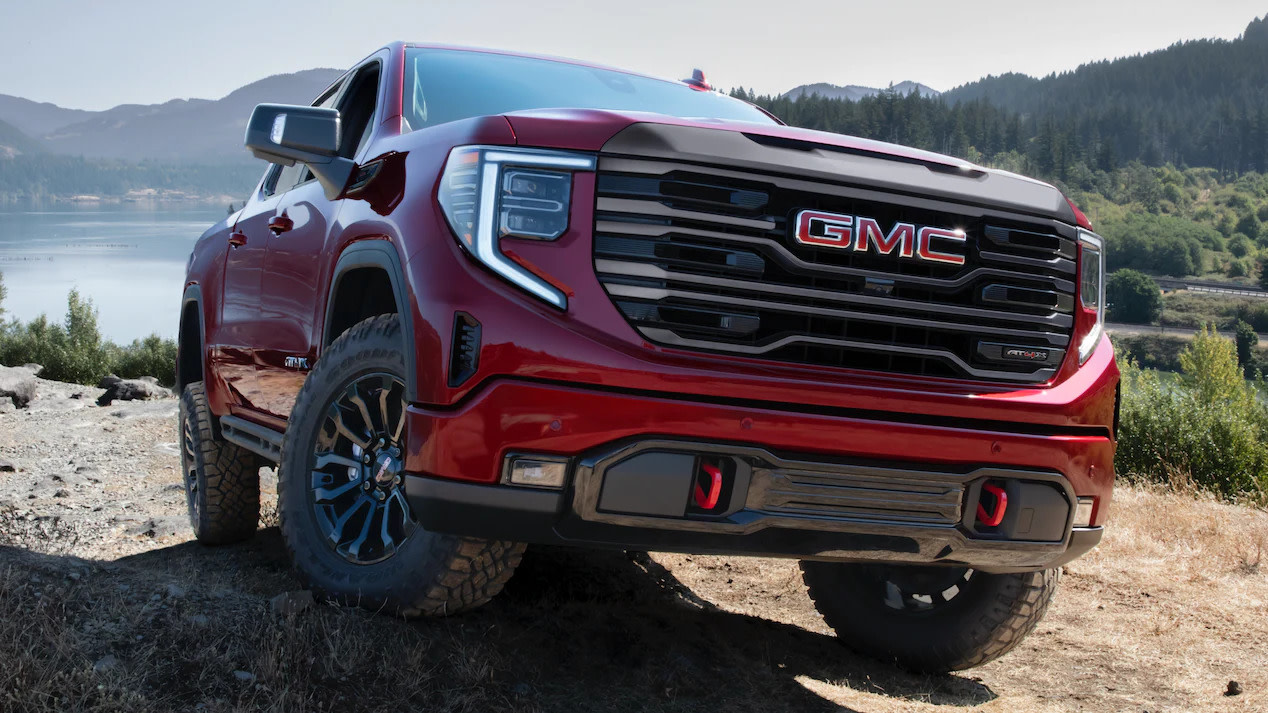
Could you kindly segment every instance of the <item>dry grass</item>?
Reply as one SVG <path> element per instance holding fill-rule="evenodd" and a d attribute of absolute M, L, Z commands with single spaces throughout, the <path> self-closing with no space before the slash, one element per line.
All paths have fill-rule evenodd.
<path fill-rule="evenodd" d="M 1268 575 L 1261 561 L 1268 546 L 1268 514 L 1260 510 L 1138 488 L 1118 492 L 1111 531 L 1100 549 L 1069 566 L 1053 609 L 1029 640 L 1010 656 L 979 669 L 954 676 L 917 676 L 853 656 L 831 637 L 805 596 L 795 563 L 775 560 L 539 550 L 532 552 L 502 598 L 471 616 L 408 623 L 324 604 L 287 620 L 269 614 L 268 597 L 295 587 L 274 528 L 239 547 L 209 549 L 185 542 L 106 562 L 0 547 L 0 706 L 0 710 L 162 711 L 492 710 L 917 711 L 979 708 L 986 711 L 1252 711 L 1268 709 Z M 1246 693 L 1223 697 L 1228 680 L 1239 680 Z M 109 655 L 118 663 L 96 672 L 94 664 Z M 235 679 L 235 670 L 254 675 L 248 682 Z"/>

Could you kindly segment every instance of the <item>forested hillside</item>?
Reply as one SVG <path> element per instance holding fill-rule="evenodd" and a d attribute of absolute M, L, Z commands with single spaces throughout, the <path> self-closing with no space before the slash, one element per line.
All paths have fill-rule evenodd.
<path fill-rule="evenodd" d="M 136 163 L 105 159 L 90 159 L 46 153 L 21 154 L 7 158 L 0 148 L 0 202 L 82 195 L 119 196 L 132 190 L 151 189 L 162 191 L 175 191 L 204 198 L 245 198 L 263 171 L 264 165 L 240 164 L 212 165 L 146 162 Z"/>
<path fill-rule="evenodd" d="M 934 98 L 889 91 L 853 102 L 808 95 L 797 100 L 737 90 L 732 93 L 759 105 L 793 125 L 899 143 L 941 152 L 1058 183 L 1090 216 L 1109 239 L 1110 269 L 1130 267 L 1157 274 L 1253 278 L 1259 276 L 1262 254 L 1268 254 L 1268 30 L 1265 20 L 1255 20 L 1237 41 L 1205 40 L 1184 43 L 1146 55 L 1084 66 L 1073 72 L 1037 79 L 1016 75 L 989 78 Z"/>
<path fill-rule="evenodd" d="M 1167 163 L 1213 167 L 1222 171 L 1268 171 L 1268 18 L 1251 21 L 1241 37 L 1232 41 L 1207 39 L 1183 42 L 1153 53 L 1083 65 L 1076 70 L 1037 79 L 1015 74 L 985 78 L 943 94 L 949 104 L 986 100 L 995 106 L 1037 122 L 1035 134 L 1046 128 L 1056 143 L 1071 145 L 1064 150 L 1104 157 L 1105 161 L 1139 159 L 1151 164 Z"/>
<path fill-rule="evenodd" d="M 757 103 L 791 124 L 911 145 L 965 157 L 995 159 L 999 153 L 1016 152 L 1028 171 L 1066 182 L 1081 167 L 1109 171 L 1137 160 L 1147 165 L 1209 166 L 1226 175 L 1251 171 L 1268 172 L 1268 19 L 1251 22 L 1243 36 L 1233 41 L 1203 40 L 1181 43 L 1155 53 L 1086 65 L 1070 73 L 1035 79 L 1016 74 L 988 78 L 933 98 L 891 91 L 849 103 L 813 95 L 796 99 L 757 95 L 741 89 L 732 93 Z M 1004 163 L 1016 163 L 1016 158 L 1002 157 Z"/>

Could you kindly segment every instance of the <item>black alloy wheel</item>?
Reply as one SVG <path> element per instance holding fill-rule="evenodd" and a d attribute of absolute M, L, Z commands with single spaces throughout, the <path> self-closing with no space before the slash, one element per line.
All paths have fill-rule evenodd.
<path fill-rule="evenodd" d="M 314 447 L 310 483 L 311 503 L 319 529 L 325 534 L 329 545 L 348 562 L 360 565 L 374 564 L 390 558 L 417 529 L 403 487 L 405 388 L 401 379 L 390 374 L 377 372 L 358 377 L 327 406 Z"/>

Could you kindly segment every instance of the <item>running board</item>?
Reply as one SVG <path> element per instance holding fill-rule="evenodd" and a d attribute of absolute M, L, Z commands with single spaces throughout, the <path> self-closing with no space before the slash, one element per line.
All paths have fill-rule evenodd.
<path fill-rule="evenodd" d="M 265 458 L 274 463 L 280 463 L 281 457 L 282 435 L 271 429 L 234 416 L 222 416 L 220 420 L 221 433 L 225 440 L 251 451 Z"/>

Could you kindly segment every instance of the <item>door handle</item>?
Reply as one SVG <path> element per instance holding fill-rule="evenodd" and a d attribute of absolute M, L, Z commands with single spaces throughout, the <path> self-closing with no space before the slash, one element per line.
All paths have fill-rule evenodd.
<path fill-rule="evenodd" d="M 237 247 L 245 245 L 247 238 L 245 234 L 241 232 L 232 232 L 228 239 L 228 244 L 233 247 Z"/>
<path fill-rule="evenodd" d="M 290 230 L 294 227 L 294 221 L 284 214 L 274 216 L 269 222 L 268 227 L 275 235 L 279 235 Z"/>

